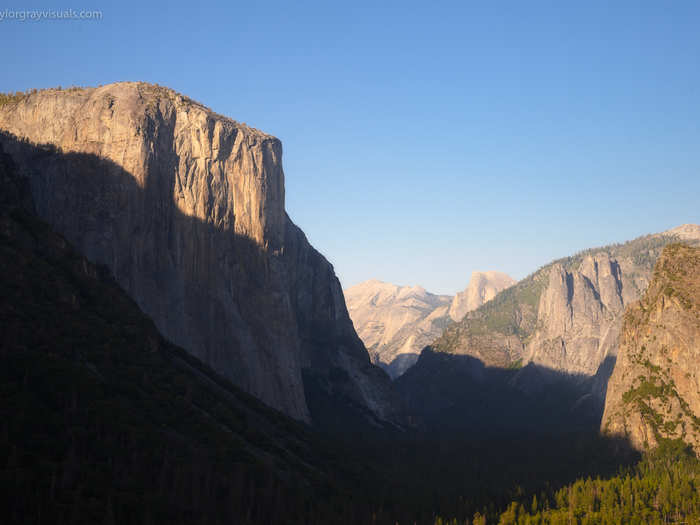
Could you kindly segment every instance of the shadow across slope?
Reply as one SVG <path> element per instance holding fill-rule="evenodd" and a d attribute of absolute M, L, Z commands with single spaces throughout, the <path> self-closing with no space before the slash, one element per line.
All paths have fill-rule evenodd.
<path fill-rule="evenodd" d="M 187 350 L 242 389 L 290 415 L 323 426 L 322 414 L 309 414 L 303 378 L 311 378 L 322 387 L 322 393 L 374 420 L 377 413 L 387 416 L 391 414 L 391 383 L 384 372 L 372 365 L 336 292 L 341 289 L 331 265 L 309 245 L 303 233 L 287 217 L 284 250 L 261 248 L 254 240 L 234 232 L 233 224 L 214 224 L 220 210 L 204 210 L 207 221 L 182 213 L 174 203 L 178 164 L 174 154 L 149 159 L 148 177 L 142 183 L 116 163 L 89 153 L 63 153 L 51 144 L 33 144 L 2 132 L 0 142 L 30 182 L 37 213 L 89 260 L 107 266 L 120 286 L 129 294 L 169 340 Z M 153 155 L 169 150 L 160 144 Z M 341 377 L 337 370 L 352 371 Z M 374 406 L 368 406 L 368 400 L 378 400 Z"/>
<path fill-rule="evenodd" d="M 595 431 L 599 428 L 604 402 L 605 386 L 614 365 L 614 357 L 608 357 L 595 376 L 572 375 L 530 363 L 524 367 L 499 368 L 485 366 L 481 360 L 467 355 L 459 355 L 433 351 L 431 347 L 426 347 L 415 365 L 394 382 L 406 411 L 416 425 L 430 431 L 472 432 L 484 436 L 508 435 L 515 433 L 526 433 L 533 436 Z"/>
<path fill-rule="evenodd" d="M 310 428 L 279 413 L 239 389 L 191 355 L 165 340 L 132 300 L 119 288 L 106 267 L 92 264 L 32 213 L 26 180 L 11 176 L 11 162 L 0 148 L 0 408 L 0 504 L 3 523 L 299 523 L 328 522 L 349 492 L 373 500 L 358 481 L 360 473 L 350 456 L 317 437 Z"/>

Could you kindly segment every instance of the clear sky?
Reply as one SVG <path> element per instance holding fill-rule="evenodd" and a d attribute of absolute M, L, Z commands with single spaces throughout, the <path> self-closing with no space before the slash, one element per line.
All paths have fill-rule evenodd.
<path fill-rule="evenodd" d="M 0 21 L 0 92 L 39 87 L 103 84 L 123 80 L 143 80 L 169 86 L 227 115 L 277 136 L 283 141 L 288 213 L 333 264 L 345 288 L 371 277 L 400 284 L 419 284 L 434 292 L 452 293 L 465 287 L 472 270 L 502 270 L 519 279 L 551 260 L 589 247 L 628 239 L 700 219 L 700 3 L 675 1 L 536 2 L 531 0 L 476 2 L 343 2 L 227 2 L 219 7 L 205 7 L 203 3 L 170 1 L 157 8 L 145 2 L 34 3 L 33 8 L 101 9 L 101 21 Z M 25 6 L 3 2 L 0 12 Z"/>

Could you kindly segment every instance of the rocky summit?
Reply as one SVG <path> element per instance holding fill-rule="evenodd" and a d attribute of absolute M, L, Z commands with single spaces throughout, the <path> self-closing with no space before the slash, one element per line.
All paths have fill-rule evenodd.
<path fill-rule="evenodd" d="M 654 448 L 661 440 L 681 438 L 692 445 L 696 452 L 700 452 L 700 249 L 678 244 L 673 244 L 666 247 L 656 265 L 651 283 L 640 301 L 629 306 L 625 313 L 617 362 L 609 382 L 602 425 L 603 432 L 627 437 L 638 449 Z"/>
<path fill-rule="evenodd" d="M 37 213 L 91 261 L 107 266 L 116 279 L 169 340 L 189 351 L 234 383 L 270 405 L 300 420 L 311 421 L 309 383 L 315 392 L 381 419 L 393 417 L 389 378 L 371 362 L 350 321 L 339 282 L 327 260 L 315 250 L 286 214 L 281 142 L 276 138 L 220 115 L 172 90 L 144 83 L 124 82 L 95 88 L 41 90 L 5 101 L 0 108 L 1 144 L 29 182 Z"/>
<path fill-rule="evenodd" d="M 416 362 L 422 349 L 434 341 L 453 320 L 458 320 L 468 312 L 480 306 L 491 299 L 499 292 L 516 282 L 502 272 L 473 272 L 467 288 L 454 296 L 433 294 L 418 286 L 400 286 L 376 280 L 369 280 L 344 290 L 349 313 L 357 331 L 367 348 L 374 362 L 383 367 L 393 379 L 398 377 Z"/>

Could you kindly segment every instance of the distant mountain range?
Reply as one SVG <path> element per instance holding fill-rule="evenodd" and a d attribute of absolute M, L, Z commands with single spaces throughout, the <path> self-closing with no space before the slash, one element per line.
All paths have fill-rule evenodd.
<path fill-rule="evenodd" d="M 501 272 L 489 271 L 485 272 L 473 272 L 467 288 L 454 296 L 433 294 L 418 286 L 400 286 L 376 280 L 369 280 L 347 289 L 344 293 L 349 313 L 358 334 L 367 348 L 373 361 L 384 368 L 392 378 L 398 377 L 416 362 L 422 349 L 434 341 L 451 322 L 460 320 L 465 314 L 495 297 L 497 293 L 515 283 L 512 278 Z"/>

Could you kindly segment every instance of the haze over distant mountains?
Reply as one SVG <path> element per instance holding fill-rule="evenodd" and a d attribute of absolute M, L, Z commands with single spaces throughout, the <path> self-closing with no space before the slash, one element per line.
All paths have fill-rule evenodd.
<path fill-rule="evenodd" d="M 349 313 L 357 332 L 367 348 L 373 361 L 386 369 L 392 378 L 397 377 L 416 362 L 422 349 L 438 337 L 451 321 L 458 321 L 468 312 L 490 300 L 500 291 L 515 283 L 512 278 L 501 272 L 490 271 L 486 272 L 473 272 L 467 288 L 454 296 L 433 294 L 418 286 L 400 286 L 376 280 L 368 280 L 344 291 Z"/>

